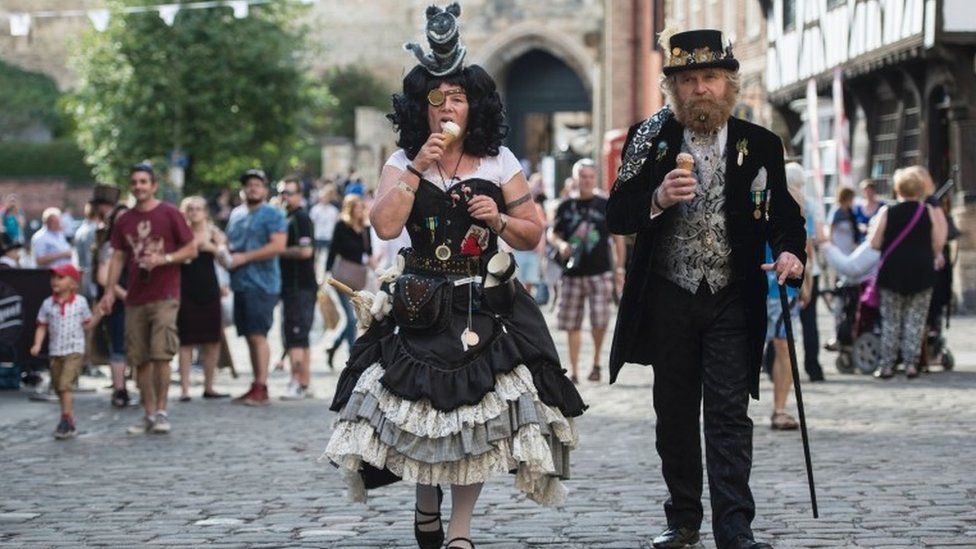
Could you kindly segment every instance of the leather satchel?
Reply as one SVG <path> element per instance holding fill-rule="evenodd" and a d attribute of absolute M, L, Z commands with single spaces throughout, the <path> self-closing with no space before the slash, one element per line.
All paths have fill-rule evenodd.
<path fill-rule="evenodd" d="M 448 324 L 453 294 L 453 284 L 446 278 L 434 277 L 411 274 L 403 274 L 396 281 L 391 313 L 398 326 L 404 329 L 423 332 L 434 332 L 442 330 Z"/>
<path fill-rule="evenodd" d="M 360 290 L 364 289 L 366 285 L 368 272 L 366 266 L 346 259 L 340 256 L 337 257 L 333 266 L 332 274 L 333 278 L 354 290 Z"/>

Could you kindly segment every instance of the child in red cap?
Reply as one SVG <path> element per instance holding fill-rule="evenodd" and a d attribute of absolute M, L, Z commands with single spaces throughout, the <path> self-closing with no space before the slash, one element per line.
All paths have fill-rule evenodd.
<path fill-rule="evenodd" d="M 76 430 L 73 414 L 73 389 L 82 368 L 85 349 L 85 331 L 96 324 L 101 312 L 92 313 L 85 298 L 76 295 L 81 276 L 77 268 L 70 264 L 63 264 L 52 268 L 51 278 L 52 296 L 45 299 L 39 310 L 33 346 L 30 351 L 33 356 L 39 356 L 45 335 L 49 335 L 48 348 L 50 363 L 51 386 L 57 392 L 61 408 L 61 418 L 54 434 L 56 439 L 66 439 L 75 436 Z"/>

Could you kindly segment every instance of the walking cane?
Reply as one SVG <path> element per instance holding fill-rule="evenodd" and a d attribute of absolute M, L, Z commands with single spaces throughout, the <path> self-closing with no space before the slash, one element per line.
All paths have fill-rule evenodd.
<path fill-rule="evenodd" d="M 786 331 L 790 362 L 798 411 L 805 461 L 808 482 L 812 506 L 813 518 L 819 518 L 818 509 L 809 444 L 801 387 L 796 355 L 796 351 L 792 325 L 790 318 L 790 307 L 786 289 L 782 283 L 779 287 L 780 297 Z"/>

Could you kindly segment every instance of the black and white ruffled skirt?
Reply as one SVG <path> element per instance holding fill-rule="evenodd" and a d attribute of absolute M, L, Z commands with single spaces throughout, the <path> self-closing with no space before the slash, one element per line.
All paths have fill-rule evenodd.
<path fill-rule="evenodd" d="M 391 317 L 373 325 L 355 344 L 346 368 L 342 372 L 331 409 L 339 413 L 323 457 L 343 470 L 352 500 L 365 500 L 365 490 L 400 480 L 424 484 L 477 484 L 503 473 L 514 473 L 516 488 L 541 505 L 560 505 L 566 497 L 561 480 L 569 477 L 569 453 L 579 442 L 573 418 L 581 415 L 587 407 L 559 364 L 558 355 L 542 314 L 528 293 L 519 284 L 512 310 L 503 316 L 480 307 L 471 316 L 472 328 L 481 336 L 478 345 L 465 350 L 460 336 L 469 323 L 467 306 L 452 308 L 451 323 L 436 333 L 415 334 L 400 330 Z"/>

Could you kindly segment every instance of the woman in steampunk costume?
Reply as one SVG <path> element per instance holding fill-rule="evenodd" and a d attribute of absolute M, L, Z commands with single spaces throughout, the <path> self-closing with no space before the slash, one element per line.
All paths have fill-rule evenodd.
<path fill-rule="evenodd" d="M 371 216 L 372 225 L 382 239 L 396 237 L 405 226 L 413 247 L 401 251 L 399 264 L 380 277 L 384 284 L 373 305 L 374 321 L 356 343 L 330 409 L 340 413 L 324 456 L 344 470 L 354 500 L 364 498 L 364 490 L 403 479 L 417 484 L 415 534 L 420 548 L 440 548 L 445 539 L 440 512 L 443 485 L 451 485 L 452 509 L 447 536 L 449 548 L 474 548 L 470 535 L 471 517 L 483 483 L 498 473 L 514 472 L 516 488 L 543 505 L 558 505 L 566 494 L 560 480 L 568 477 L 568 454 L 578 441 L 573 419 L 587 408 L 562 369 L 547 325 L 535 302 L 514 277 L 515 265 L 511 255 L 497 250 L 499 236 L 516 249 L 533 249 L 544 232 L 516 157 L 500 143 L 507 129 L 495 83 L 479 65 L 463 66 L 465 50 L 459 41 L 457 21 L 461 8 L 455 3 L 442 10 L 433 6 L 427 9 L 427 35 L 432 51 L 426 55 L 418 44 L 408 44 L 421 62 L 404 77 L 402 92 L 394 96 L 391 118 L 399 134 L 399 147 L 384 166 Z"/>

